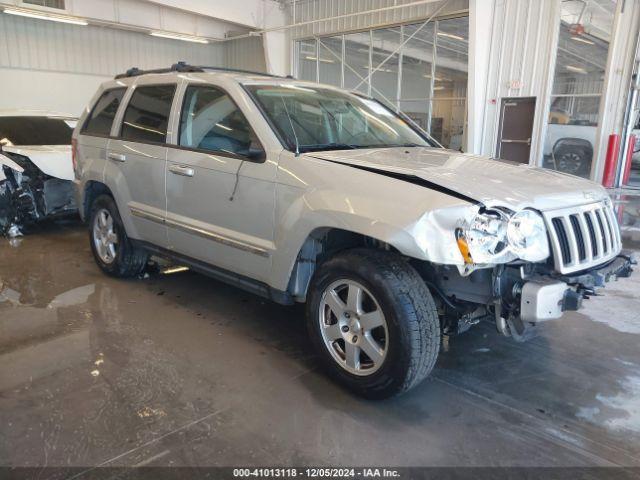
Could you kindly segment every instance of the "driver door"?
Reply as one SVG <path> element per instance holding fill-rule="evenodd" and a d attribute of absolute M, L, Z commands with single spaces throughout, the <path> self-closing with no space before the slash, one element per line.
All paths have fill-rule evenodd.
<path fill-rule="evenodd" d="M 259 280 L 266 280 L 271 266 L 271 255 L 273 251 L 276 162 L 267 162 L 264 150 L 246 117 L 228 93 L 218 87 L 210 85 L 185 85 L 175 146 L 169 146 L 166 167 L 167 217 L 169 248 L 180 254 Z"/>

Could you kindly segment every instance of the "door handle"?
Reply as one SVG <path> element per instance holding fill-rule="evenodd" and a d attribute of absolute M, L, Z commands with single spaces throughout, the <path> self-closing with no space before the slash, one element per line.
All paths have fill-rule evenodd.
<path fill-rule="evenodd" d="M 176 165 L 170 165 L 169 167 L 169 171 L 177 175 L 192 177 L 194 176 L 194 169 L 186 166 Z"/>
<path fill-rule="evenodd" d="M 126 157 L 124 154 L 112 153 L 108 153 L 108 158 L 114 161 L 120 162 L 124 162 L 126 161 Z"/>

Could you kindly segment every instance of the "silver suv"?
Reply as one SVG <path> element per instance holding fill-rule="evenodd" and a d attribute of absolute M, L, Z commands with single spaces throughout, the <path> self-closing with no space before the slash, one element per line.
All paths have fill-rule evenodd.
<path fill-rule="evenodd" d="M 108 274 L 121 277 L 140 275 L 152 255 L 164 257 L 283 304 L 306 301 L 308 328 L 327 372 L 360 395 L 381 399 L 409 390 L 427 376 L 436 362 L 442 335 L 455 335 L 484 319 L 494 322 L 499 332 L 520 342 L 530 337 L 538 322 L 560 318 L 565 310 L 578 310 L 583 300 L 612 278 L 630 276 L 634 259 L 624 251 L 612 204 L 602 187 L 579 178 L 527 166 L 444 150 L 408 119 L 375 100 L 328 86 L 260 74 L 175 64 L 170 69 L 148 72 L 133 69 L 102 85 L 73 133 L 77 200 L 83 218 L 89 222 L 90 242 L 98 266 Z"/>

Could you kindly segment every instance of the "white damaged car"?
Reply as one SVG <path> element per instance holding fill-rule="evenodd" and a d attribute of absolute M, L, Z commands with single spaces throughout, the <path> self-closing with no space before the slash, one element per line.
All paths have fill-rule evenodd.
<path fill-rule="evenodd" d="M 0 112 L 0 233 L 13 237 L 21 234 L 24 229 L 44 219 L 77 212 L 73 191 L 73 171 L 71 147 L 71 135 L 77 119 L 69 115 L 41 111 L 5 110 Z"/>

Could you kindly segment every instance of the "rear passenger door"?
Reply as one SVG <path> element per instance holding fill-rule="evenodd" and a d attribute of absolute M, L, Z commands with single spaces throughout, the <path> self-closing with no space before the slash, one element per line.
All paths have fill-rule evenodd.
<path fill-rule="evenodd" d="M 165 182 L 165 166 L 167 154 L 166 140 L 170 114 L 176 91 L 176 83 L 154 84 L 143 83 L 145 79 L 141 79 L 142 83 L 134 86 L 123 114 L 117 136 L 109 143 L 105 173 L 105 178 L 110 179 L 115 185 L 111 187 L 116 195 L 116 201 L 123 218 L 128 235 L 133 238 L 149 242 L 162 247 L 166 247 L 167 241 L 166 228 L 163 222 L 166 211 Z"/>
<path fill-rule="evenodd" d="M 177 123 L 176 146 L 169 148 L 167 167 L 167 225 L 170 248 L 189 257 L 259 280 L 265 280 L 270 269 L 273 247 L 276 162 L 267 160 L 263 147 L 247 118 L 231 96 L 222 88 L 211 85 L 186 85 Z"/>

